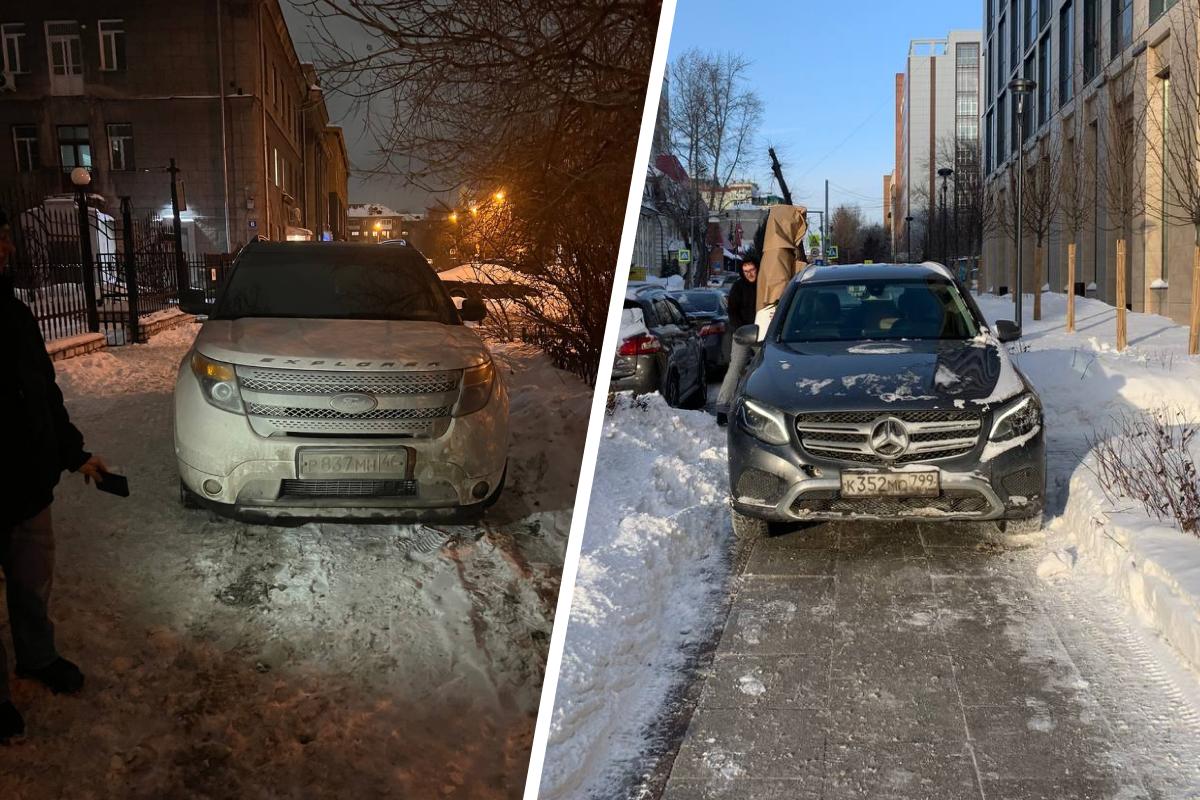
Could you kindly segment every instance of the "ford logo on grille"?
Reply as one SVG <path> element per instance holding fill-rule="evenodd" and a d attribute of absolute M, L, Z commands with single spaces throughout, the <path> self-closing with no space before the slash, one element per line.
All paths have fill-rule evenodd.
<path fill-rule="evenodd" d="M 360 393 L 343 393 L 332 397 L 329 401 L 330 408 L 345 414 L 355 415 L 367 413 L 375 409 L 378 405 L 377 399 L 371 395 Z"/>

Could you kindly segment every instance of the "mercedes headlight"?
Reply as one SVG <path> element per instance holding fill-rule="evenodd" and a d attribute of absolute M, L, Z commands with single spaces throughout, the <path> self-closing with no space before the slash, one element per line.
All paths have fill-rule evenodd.
<path fill-rule="evenodd" d="M 191 359 L 191 369 L 199 381 L 202 393 L 206 401 L 217 408 L 236 413 L 243 413 L 243 407 L 234 367 L 208 358 L 198 352 L 193 352 Z"/>
<path fill-rule="evenodd" d="M 766 444 L 779 446 L 788 444 L 789 440 L 785 417 L 780 411 L 762 403 L 742 397 L 738 407 L 737 421 L 742 430 Z"/>
<path fill-rule="evenodd" d="M 1029 434 L 1039 429 L 1042 424 L 1042 409 L 1036 396 L 1032 394 L 1024 394 L 999 409 L 995 414 L 990 439 L 997 442 L 1005 441 Z"/>

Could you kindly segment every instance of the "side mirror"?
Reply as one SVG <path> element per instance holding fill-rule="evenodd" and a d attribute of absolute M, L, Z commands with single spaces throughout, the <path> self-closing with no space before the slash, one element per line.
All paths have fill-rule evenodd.
<path fill-rule="evenodd" d="M 997 338 L 1003 343 L 1015 341 L 1020 339 L 1022 335 L 1022 331 L 1014 322 L 1006 320 L 999 320 L 995 324 Z"/>
<path fill-rule="evenodd" d="M 179 308 L 186 313 L 196 315 L 206 315 L 210 313 L 215 302 L 209 300 L 206 293 L 203 289 L 195 289 L 190 288 L 182 290 L 180 294 Z"/>
<path fill-rule="evenodd" d="M 759 327 L 754 324 L 749 324 L 738 328 L 734 333 L 733 338 L 735 344 L 745 347 L 757 347 L 759 344 Z"/>
<path fill-rule="evenodd" d="M 487 317 L 487 307 L 481 299 L 468 297 L 463 300 L 460 311 L 461 318 L 466 322 L 481 322 Z"/>

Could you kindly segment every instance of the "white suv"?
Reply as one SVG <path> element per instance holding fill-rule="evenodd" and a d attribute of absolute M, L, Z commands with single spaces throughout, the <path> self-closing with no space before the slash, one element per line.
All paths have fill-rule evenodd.
<path fill-rule="evenodd" d="M 478 517 L 498 497 L 505 480 L 508 443 L 508 394 L 486 346 L 462 321 L 483 319 L 483 304 L 469 301 L 459 312 L 422 254 L 414 248 L 357 244 L 252 242 L 241 251 L 215 304 L 206 307 L 200 292 L 185 291 L 184 308 L 209 314 L 178 372 L 175 394 L 175 442 L 183 501 L 242 517 L 266 517 L 275 522 L 326 517 L 459 520 Z"/>

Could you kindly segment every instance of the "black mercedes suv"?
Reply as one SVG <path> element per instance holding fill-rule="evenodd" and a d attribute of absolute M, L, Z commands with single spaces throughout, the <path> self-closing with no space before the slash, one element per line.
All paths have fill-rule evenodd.
<path fill-rule="evenodd" d="M 994 520 L 1007 530 L 1040 529 L 1045 491 L 1045 459 L 1041 402 L 1029 382 L 1013 364 L 1004 344 L 1021 335 L 1011 321 L 989 326 L 970 295 L 943 266 L 928 264 L 810 267 L 791 281 L 764 336 L 755 325 L 737 331 L 737 342 L 757 348 L 740 388 L 727 433 L 734 530 L 740 536 L 763 534 L 774 523 L 843 519 Z"/>

